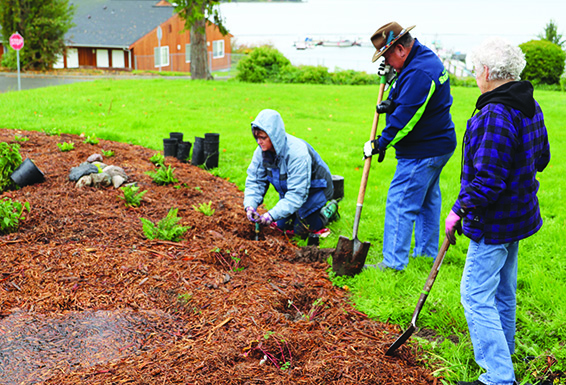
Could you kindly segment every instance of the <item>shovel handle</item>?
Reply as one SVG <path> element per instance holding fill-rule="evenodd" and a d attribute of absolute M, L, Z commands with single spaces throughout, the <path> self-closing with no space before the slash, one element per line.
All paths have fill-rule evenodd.
<path fill-rule="evenodd" d="M 359 223 L 361 216 L 361 212 L 363 205 L 367 184 L 369 177 L 369 173 L 371 166 L 371 161 L 372 157 L 365 158 L 361 182 L 357 200 L 356 214 L 354 219 L 353 238 L 357 238 Z M 376 111 L 374 115 L 370 136 L 370 140 L 374 140 L 376 138 L 377 130 L 379 119 L 380 114 Z M 382 76 L 376 105 L 381 103 L 385 89 L 385 76 Z"/>
<path fill-rule="evenodd" d="M 414 325 L 423 306 L 433 285 L 450 244 L 448 239 L 446 236 L 435 260 L 428 277 L 426 281 L 422 292 L 416 307 L 411 321 Z"/>

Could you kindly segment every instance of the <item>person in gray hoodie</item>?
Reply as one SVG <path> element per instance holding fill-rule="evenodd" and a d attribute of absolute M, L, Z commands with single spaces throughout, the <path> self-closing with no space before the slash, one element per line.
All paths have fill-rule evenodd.
<path fill-rule="evenodd" d="M 286 133 L 283 120 L 276 110 L 266 109 L 261 111 L 251 125 L 253 135 L 258 144 L 247 171 L 244 198 L 244 206 L 248 220 L 266 225 L 276 222 L 278 228 L 284 231 L 291 231 L 304 238 L 311 232 L 315 232 L 325 227 L 328 222 L 336 217 L 337 203 L 331 200 L 333 195 L 332 175 L 329 168 L 312 146 L 305 141 Z M 277 190 L 280 199 L 274 207 L 261 215 L 257 211 L 258 206 L 262 204 L 270 184 Z"/>

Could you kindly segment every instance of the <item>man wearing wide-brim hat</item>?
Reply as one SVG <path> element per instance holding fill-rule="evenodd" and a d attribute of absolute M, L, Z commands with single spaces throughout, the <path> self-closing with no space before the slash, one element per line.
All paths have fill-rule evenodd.
<path fill-rule="evenodd" d="M 382 26 L 370 38 L 376 50 L 371 61 L 381 60 L 378 73 L 389 78 L 393 70 L 395 75 L 387 98 L 376 107 L 378 114 L 386 114 L 386 125 L 378 138 L 364 144 L 364 157 L 380 154 L 380 160 L 388 148 L 395 147 L 397 166 L 387 196 L 383 244 L 383 261 L 373 267 L 403 270 L 408 263 L 413 229 L 415 234 L 415 245 L 411 255 L 435 258 L 438 252 L 441 206 L 441 194 L 439 184 L 440 173 L 456 148 L 456 137 L 450 111 L 452 101 L 449 76 L 441 61 L 435 53 L 411 36 L 410 32 L 415 26 L 404 28 L 395 21 Z"/>

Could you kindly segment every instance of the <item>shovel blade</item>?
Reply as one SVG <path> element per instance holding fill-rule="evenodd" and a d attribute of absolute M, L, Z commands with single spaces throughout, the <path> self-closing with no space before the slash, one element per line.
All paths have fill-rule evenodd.
<path fill-rule="evenodd" d="M 416 325 L 413 323 L 411 323 L 407 330 L 392 344 L 386 352 L 385 354 L 388 356 L 392 356 L 396 349 L 403 345 L 413 333 L 416 329 Z"/>
<path fill-rule="evenodd" d="M 332 255 L 333 259 L 332 267 L 337 276 L 353 276 L 359 273 L 363 267 L 371 244 L 368 242 L 361 242 L 356 238 L 350 240 L 344 236 L 340 236 L 335 250 Z"/>

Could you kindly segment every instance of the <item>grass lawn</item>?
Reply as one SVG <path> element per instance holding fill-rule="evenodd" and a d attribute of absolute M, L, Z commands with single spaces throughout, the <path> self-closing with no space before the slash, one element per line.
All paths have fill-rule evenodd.
<path fill-rule="evenodd" d="M 321 247 L 335 247 L 339 234 L 351 238 L 357 196 L 363 168 L 362 146 L 369 138 L 378 91 L 378 86 L 337 86 L 270 84 L 248 84 L 231 81 L 210 82 L 160 78 L 148 80 L 100 80 L 4 94 L 0 94 L 0 128 L 92 135 L 110 140 L 142 145 L 159 151 L 163 149 L 162 140 L 174 131 L 183 132 L 187 141 L 211 132 L 220 134 L 220 168 L 211 171 L 243 188 L 247 167 L 256 144 L 251 136 L 250 123 L 262 109 L 271 108 L 281 113 L 288 132 L 311 143 L 329 166 L 333 174 L 344 176 L 345 196 L 340 205 L 341 220 L 332 224 L 333 235 L 321 241 Z M 566 303 L 565 299 L 566 259 L 561 251 L 566 217 L 562 208 L 564 156 L 566 94 L 554 91 L 536 91 L 535 96 L 543 109 L 550 138 L 552 158 L 549 167 L 538 176 L 541 186 L 539 194 L 544 226 L 537 234 L 521 242 L 519 257 L 516 369 L 518 378 L 529 379 L 542 375 L 549 357 L 556 359 L 549 371 L 566 371 Z M 418 327 L 434 330 L 441 337 L 434 342 L 422 340 L 425 356 L 438 373 L 449 380 L 476 379 L 481 370 L 475 364 L 459 294 L 459 284 L 468 245 L 466 237 L 460 237 L 456 245 L 449 249 L 435 284 L 419 317 Z M 412 259 L 404 273 L 365 271 L 353 278 L 334 278 L 336 285 L 347 286 L 358 309 L 377 319 L 399 324 L 404 328 L 408 324 L 432 264 L 428 259 Z M 366 194 L 358 238 L 372 243 L 368 257 L 370 264 L 381 260 L 384 212 L 387 190 L 396 165 L 393 151 L 389 151 L 383 163 L 373 162 Z M 477 88 L 452 87 L 454 101 L 452 111 L 459 142 L 455 153 L 440 176 L 443 201 L 442 223 L 458 194 L 462 137 L 467 119 L 472 115 L 479 92 Z M 266 206 L 271 207 L 277 198 L 271 191 L 266 200 Z M 379 133 L 385 123 L 382 117 L 378 129 Z"/>

